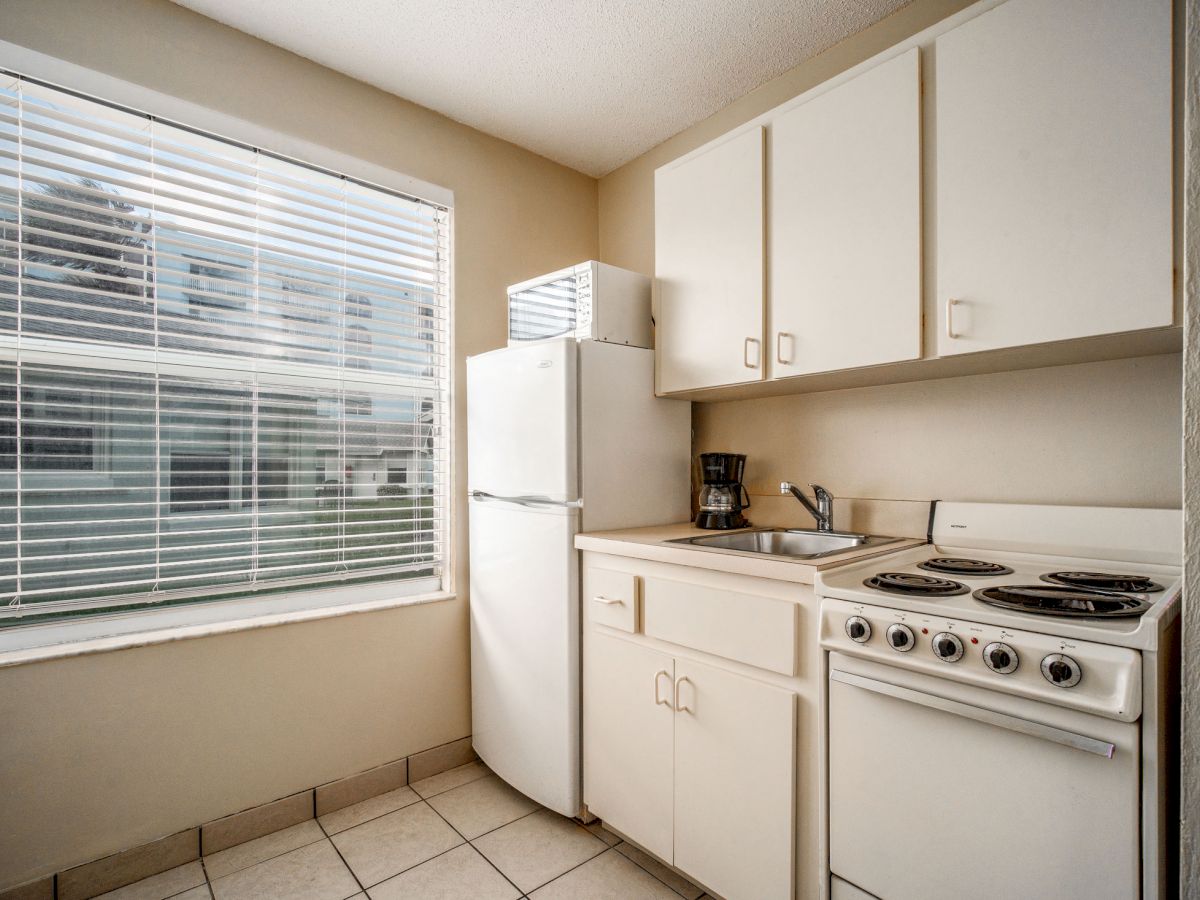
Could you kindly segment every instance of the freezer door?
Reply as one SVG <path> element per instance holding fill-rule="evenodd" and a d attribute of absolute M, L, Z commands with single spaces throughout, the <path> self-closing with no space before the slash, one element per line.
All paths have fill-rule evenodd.
<path fill-rule="evenodd" d="M 580 620 L 577 552 L 573 546 L 579 515 L 577 508 L 527 508 L 495 500 L 470 500 L 470 601 L 473 741 L 476 752 L 503 780 L 538 802 L 566 816 L 579 815 L 581 802 Z"/>
<path fill-rule="evenodd" d="M 467 359 L 468 419 L 468 487 L 498 496 L 542 496 L 555 500 L 577 500 L 577 422 L 576 418 L 577 344 L 572 338 L 504 349 Z"/>

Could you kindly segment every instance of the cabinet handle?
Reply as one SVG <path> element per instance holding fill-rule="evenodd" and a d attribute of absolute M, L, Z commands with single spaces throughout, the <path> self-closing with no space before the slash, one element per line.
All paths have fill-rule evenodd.
<path fill-rule="evenodd" d="M 760 346 L 761 342 L 757 338 L 747 337 L 744 343 L 744 364 L 746 368 L 753 369 L 758 368 L 761 362 L 761 353 Z M 753 344 L 756 349 L 756 362 L 750 363 L 750 348 Z"/>
<path fill-rule="evenodd" d="M 682 676 L 675 681 L 674 692 L 675 710 L 678 712 L 695 712 L 691 708 L 681 703 L 680 696 L 680 687 L 684 682 L 692 684 L 686 676 Z"/>
<path fill-rule="evenodd" d="M 947 298 L 945 306 L 945 319 L 946 335 L 948 339 L 955 339 L 959 338 L 959 334 L 955 332 L 953 325 L 953 310 L 961 301 L 956 298 Z"/>
<path fill-rule="evenodd" d="M 795 348 L 794 335 L 784 332 L 777 333 L 776 350 L 777 363 L 784 365 L 790 365 L 793 361 L 794 352 Z M 784 358 L 782 350 L 782 343 L 784 338 L 787 338 L 791 344 L 791 352 L 788 359 Z"/>
<path fill-rule="evenodd" d="M 668 685 L 670 685 L 670 673 L 665 670 L 660 670 L 654 674 L 654 701 L 656 705 L 664 705 L 671 709 L 671 703 L 669 699 L 661 699 L 659 689 L 660 679 L 666 677 L 668 681 Z"/>
<path fill-rule="evenodd" d="M 597 595 L 593 597 L 593 601 L 606 605 L 623 605 L 625 600 L 618 598 L 611 598 Z"/>

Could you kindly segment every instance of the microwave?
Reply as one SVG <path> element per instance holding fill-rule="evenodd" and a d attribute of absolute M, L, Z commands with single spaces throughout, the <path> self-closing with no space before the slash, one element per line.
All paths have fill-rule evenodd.
<path fill-rule="evenodd" d="M 652 348 L 651 321 L 651 282 L 647 276 L 596 261 L 588 261 L 508 287 L 508 346 L 568 336 L 580 340 L 594 340 L 646 348 Z"/>

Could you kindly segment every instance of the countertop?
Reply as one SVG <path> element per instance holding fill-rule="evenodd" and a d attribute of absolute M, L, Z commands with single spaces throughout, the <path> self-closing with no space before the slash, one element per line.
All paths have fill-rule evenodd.
<path fill-rule="evenodd" d="M 813 560 L 787 559 L 729 552 L 718 552 L 685 544 L 667 543 L 673 539 L 733 532 L 721 532 L 699 529 L 690 522 L 642 528 L 583 533 L 576 536 L 574 545 L 580 550 L 725 572 L 735 574 L 808 584 L 813 584 L 816 572 L 870 557 L 921 545 L 925 541 L 915 538 L 902 538 L 892 543 L 863 548 L 853 548 Z"/>

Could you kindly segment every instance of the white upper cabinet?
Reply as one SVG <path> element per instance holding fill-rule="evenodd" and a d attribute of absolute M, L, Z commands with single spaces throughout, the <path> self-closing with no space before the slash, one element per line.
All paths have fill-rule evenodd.
<path fill-rule="evenodd" d="M 1170 0 L 1010 0 L 938 37 L 935 43 L 936 143 L 936 295 L 939 320 L 938 356 L 1172 325 L 1173 319 L 1172 226 L 1172 53 Z"/>
<path fill-rule="evenodd" d="M 769 367 L 773 378 L 832 371 L 919 358 L 921 351 L 921 146 L 919 49 L 913 48 L 786 112 L 771 124 L 769 198 Z"/>
<path fill-rule="evenodd" d="M 723 141 L 700 154 L 656 171 L 655 189 L 656 360 L 658 393 L 665 393 L 757 381 L 763 378 L 763 129 L 756 127 Z"/>

